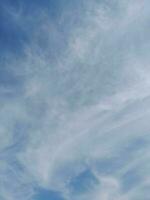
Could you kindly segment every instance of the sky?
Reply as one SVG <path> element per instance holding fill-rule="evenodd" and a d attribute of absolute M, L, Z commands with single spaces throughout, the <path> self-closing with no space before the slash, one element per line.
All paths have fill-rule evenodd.
<path fill-rule="evenodd" d="M 122 200 L 149 200 L 150 182 L 150 83 L 150 42 L 149 38 L 150 32 L 150 0 L 144 0 L 41 0 L 0 0 L 0 7 L 0 200 Z"/>

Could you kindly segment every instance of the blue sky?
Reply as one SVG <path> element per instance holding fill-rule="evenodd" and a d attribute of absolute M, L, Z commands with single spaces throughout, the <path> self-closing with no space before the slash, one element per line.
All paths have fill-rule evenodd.
<path fill-rule="evenodd" d="M 150 148 L 150 77 L 150 59 L 149 55 L 150 49 L 150 43 L 149 38 L 150 4 L 149 0 L 92 0 L 41 0 L 1 0 L 0 5 L 0 138 L 0 200 L 101 200 L 149 200 L 150 176 L 149 170 L 150 166 L 150 158 L 149 154 Z"/>

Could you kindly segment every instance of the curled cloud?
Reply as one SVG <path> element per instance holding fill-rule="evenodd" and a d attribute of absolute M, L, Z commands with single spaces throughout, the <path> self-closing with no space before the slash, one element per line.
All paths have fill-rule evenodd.
<path fill-rule="evenodd" d="M 0 190 L 1 198 L 5 200 L 21 199 L 26 200 L 42 199 L 43 191 L 50 191 L 45 198 L 54 199 L 79 200 L 92 199 L 113 200 L 148 199 L 149 175 L 150 160 L 148 155 L 150 142 L 149 131 L 150 131 L 149 120 L 150 115 L 149 108 L 150 102 L 149 91 L 150 87 L 149 76 L 149 43 L 148 39 L 149 31 L 148 26 L 150 6 L 148 0 L 140 1 L 120 1 L 116 0 L 112 1 L 103 0 L 99 2 L 82 1 L 77 4 L 73 3 L 65 7 L 61 5 L 60 15 L 54 18 L 44 9 L 38 9 L 27 17 L 23 5 L 20 5 L 17 15 L 11 8 L 7 10 L 15 23 L 25 31 L 30 39 L 23 47 L 23 53 L 19 58 L 14 54 L 6 58 L 4 65 L 9 73 L 4 73 L 3 80 L 13 80 L 11 81 L 3 81 L 0 88 L 1 112 L 0 139 Z"/>

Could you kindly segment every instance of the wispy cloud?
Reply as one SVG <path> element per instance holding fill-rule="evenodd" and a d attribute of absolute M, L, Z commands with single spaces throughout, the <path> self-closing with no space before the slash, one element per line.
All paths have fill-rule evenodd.
<path fill-rule="evenodd" d="M 148 199 L 149 175 L 149 170 L 150 161 L 148 153 L 150 149 L 149 144 L 150 90 L 149 71 L 149 30 L 148 26 L 150 5 L 148 0 L 140 1 L 115 1 L 92 1 L 80 2 L 78 6 L 71 4 L 66 7 L 62 5 L 60 14 L 53 20 L 45 8 L 39 9 L 27 16 L 24 9 L 24 4 L 20 5 L 17 13 L 9 6 L 5 8 L 11 17 L 13 22 L 27 34 L 29 39 L 23 46 L 23 52 L 19 58 L 13 53 L 9 53 L 1 63 L 1 69 L 4 65 L 7 71 L 12 73 L 3 73 L 3 77 L 13 81 L 1 84 L 0 91 L 1 110 L 0 117 L 0 199 L 11 200 L 20 199 L 24 200 L 33 199 L 37 188 L 41 187 L 48 190 L 61 192 L 64 199 L 72 200 L 76 199 L 113 200 Z M 82 182 L 83 190 L 77 191 Z"/>

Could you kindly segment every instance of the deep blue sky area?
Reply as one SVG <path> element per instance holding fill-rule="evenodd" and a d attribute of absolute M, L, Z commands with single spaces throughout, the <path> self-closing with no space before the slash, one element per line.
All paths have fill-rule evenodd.
<path fill-rule="evenodd" d="M 21 29 L 13 20 L 10 14 L 9 13 L 9 8 L 17 11 L 19 8 L 18 1 L 14 1 L 13 5 L 12 2 L 13 1 L 1 1 L 0 12 L 0 39 L 1 51 L 2 53 L 6 53 L 8 51 L 12 51 L 17 53 L 18 52 L 21 50 L 23 43 L 24 42 L 27 40 L 27 36 Z"/>
<path fill-rule="evenodd" d="M 0 3 L 1 4 L 0 9 L 0 37 L 1 53 L 7 53 L 7 52 L 11 53 L 12 51 L 17 54 L 22 52 L 24 44 L 30 42 L 30 37 L 29 33 L 25 31 L 21 25 L 22 24 L 17 24 L 12 17 L 10 11 L 14 12 L 14 14 L 20 12 L 23 14 L 24 19 L 21 20 L 25 21 L 26 20 L 26 16 L 30 15 L 36 11 L 37 12 L 43 9 L 47 11 L 49 13 L 50 17 L 55 19 L 59 14 L 60 10 L 60 4 L 56 1 L 51 1 L 45 0 L 41 2 L 40 0 L 34 1 L 36 0 L 32 1 L 26 0 L 28 1 L 13 0 L 15 1 L 9 0 L 2 0 Z"/>
<path fill-rule="evenodd" d="M 25 45 L 32 43 L 32 37 L 30 31 L 31 28 L 37 28 L 39 21 L 38 17 L 42 14 L 48 15 L 49 21 L 52 21 L 55 25 L 56 23 L 58 28 L 62 35 L 62 43 L 66 41 L 66 36 L 68 31 L 65 27 L 69 26 L 70 23 L 79 23 L 79 12 L 82 8 L 83 1 L 76 1 L 60 0 L 56 1 L 50 0 L 42 0 L 44 1 L 36 0 L 31 1 L 27 0 L 5 0 L 7 1 L 2 0 L 0 3 L 0 40 L 1 52 L 1 56 L 14 53 L 16 57 L 24 53 L 24 49 Z M 69 12 L 75 13 L 71 16 L 70 14 L 70 20 L 69 18 L 61 24 L 59 22 L 63 14 Z M 31 22 L 34 21 L 34 24 Z"/>
<path fill-rule="evenodd" d="M 64 199 L 59 192 L 48 190 L 44 189 L 40 188 L 42 189 L 37 189 L 37 192 L 34 197 L 34 200 L 64 200 Z"/>

